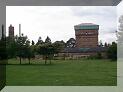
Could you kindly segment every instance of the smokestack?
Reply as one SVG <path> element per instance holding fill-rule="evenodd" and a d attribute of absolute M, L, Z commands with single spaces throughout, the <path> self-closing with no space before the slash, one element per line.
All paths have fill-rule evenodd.
<path fill-rule="evenodd" d="M 21 24 L 19 24 L 19 38 L 21 35 Z"/>

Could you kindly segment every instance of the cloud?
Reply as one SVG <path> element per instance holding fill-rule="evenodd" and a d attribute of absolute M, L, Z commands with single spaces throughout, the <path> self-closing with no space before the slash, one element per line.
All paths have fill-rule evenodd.
<path fill-rule="evenodd" d="M 62 40 L 67 41 L 68 39 L 72 37 L 75 38 L 75 36 L 74 25 L 79 24 L 83 22 L 88 22 L 95 23 L 100 25 L 99 36 L 103 41 L 107 41 L 109 42 L 114 41 L 117 39 L 113 36 L 115 31 L 114 31 L 116 28 L 116 7 L 114 6 L 101 6 L 103 7 L 97 6 L 74 6 L 7 6 L 6 10 L 7 16 L 6 14 L 7 22 L 7 27 L 11 24 L 13 24 L 15 27 L 15 33 L 18 34 L 18 24 L 22 23 L 22 32 L 27 35 L 28 35 L 29 39 L 36 41 L 37 41 L 39 36 L 41 36 L 44 41 L 47 35 L 53 40 L 51 41 Z M 110 37 L 106 36 L 105 38 L 102 37 L 108 34 L 109 36 Z"/>
<path fill-rule="evenodd" d="M 71 7 L 71 11 L 72 10 L 74 15 L 77 16 L 81 17 L 88 16 L 96 16 L 109 17 L 116 17 L 117 15 L 116 16 L 116 11 L 113 11 L 117 9 L 116 8 L 115 6 L 88 6 L 84 7 L 78 6 L 76 7 Z"/>
<path fill-rule="evenodd" d="M 98 24 L 100 28 L 99 29 L 99 34 L 100 40 L 111 42 L 112 41 L 116 41 L 116 37 L 113 37 L 116 36 L 116 33 L 115 33 L 117 29 L 117 14 L 116 9 L 117 9 L 114 5 L 113 7 L 111 6 L 106 6 L 108 7 L 102 6 L 95 7 L 97 6 L 89 7 L 91 6 L 85 7 L 81 7 L 77 6 L 79 7 L 71 7 L 71 9 L 73 13 L 73 15 L 78 17 L 80 18 L 82 22 L 89 22 L 93 23 Z M 107 35 L 106 37 L 108 38 L 103 38 L 106 34 Z M 113 36 L 111 36 L 112 34 Z"/>

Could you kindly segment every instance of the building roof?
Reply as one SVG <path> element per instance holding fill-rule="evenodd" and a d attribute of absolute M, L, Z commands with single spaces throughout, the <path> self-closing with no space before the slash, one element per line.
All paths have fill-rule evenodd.
<path fill-rule="evenodd" d="M 97 29 L 98 30 L 99 29 L 99 25 L 91 23 L 80 23 L 82 24 L 75 25 L 74 28 L 76 30 L 82 29 L 83 30 L 88 30 L 89 28 L 89 30 L 93 29 Z"/>
<path fill-rule="evenodd" d="M 63 53 L 82 53 L 95 52 L 105 52 L 109 49 L 106 47 L 97 47 L 95 48 L 65 48 L 60 52 Z"/>

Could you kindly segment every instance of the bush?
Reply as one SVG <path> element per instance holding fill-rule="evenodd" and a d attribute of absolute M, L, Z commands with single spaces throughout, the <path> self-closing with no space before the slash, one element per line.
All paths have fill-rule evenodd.
<path fill-rule="evenodd" d="M 102 56 L 100 52 L 98 53 L 97 54 L 97 55 L 90 56 L 86 59 L 102 59 Z"/>
<path fill-rule="evenodd" d="M 113 41 L 111 46 L 109 46 L 107 53 L 109 59 L 116 61 L 117 59 L 117 44 L 114 42 Z"/>

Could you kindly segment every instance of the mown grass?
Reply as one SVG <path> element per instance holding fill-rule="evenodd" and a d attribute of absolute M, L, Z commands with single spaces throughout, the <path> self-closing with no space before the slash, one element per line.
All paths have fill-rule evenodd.
<path fill-rule="evenodd" d="M 23 61 L 23 65 L 19 65 L 19 61 L 15 59 L 12 59 L 8 61 L 9 63 L 6 68 L 6 81 L 8 86 L 12 86 L 16 85 L 21 86 L 59 86 L 116 86 L 117 84 L 117 62 L 112 62 L 108 60 L 83 60 L 52 60 L 52 64 L 50 65 L 44 65 L 44 61 L 42 60 L 32 60 L 31 65 L 28 65 L 28 61 L 26 60 Z"/>

